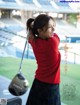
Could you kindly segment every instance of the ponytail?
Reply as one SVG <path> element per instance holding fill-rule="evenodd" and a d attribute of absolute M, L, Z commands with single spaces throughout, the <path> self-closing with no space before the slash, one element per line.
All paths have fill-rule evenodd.
<path fill-rule="evenodd" d="M 27 30 L 32 30 L 32 22 L 34 22 L 34 19 L 33 18 L 29 18 L 26 23 Z"/>
<path fill-rule="evenodd" d="M 28 33 L 27 36 L 28 41 L 29 40 L 33 40 L 34 38 L 32 30 L 33 26 L 34 19 L 33 18 L 29 18 L 26 23 L 26 29 Z"/>
<path fill-rule="evenodd" d="M 32 34 L 36 39 L 38 36 L 36 33 L 35 28 L 33 28 L 34 24 L 34 19 L 33 18 L 29 18 L 26 23 L 26 25 L 27 29 L 26 27 L 27 31 L 29 31 L 29 33 L 33 33 Z M 29 35 L 28 36 L 29 38 Z"/>

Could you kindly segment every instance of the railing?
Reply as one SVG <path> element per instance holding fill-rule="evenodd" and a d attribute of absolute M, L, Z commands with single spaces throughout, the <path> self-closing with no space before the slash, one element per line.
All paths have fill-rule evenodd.
<path fill-rule="evenodd" d="M 61 58 L 62 62 L 66 63 L 67 61 L 67 63 L 80 64 L 80 54 L 78 54 L 79 52 L 76 53 L 76 52 L 67 51 L 65 54 L 65 50 L 60 50 L 61 54 Z"/>

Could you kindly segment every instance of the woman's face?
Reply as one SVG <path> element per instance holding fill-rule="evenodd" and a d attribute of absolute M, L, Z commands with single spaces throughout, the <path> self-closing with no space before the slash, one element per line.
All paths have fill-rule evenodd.
<path fill-rule="evenodd" d="M 55 26 L 55 22 L 51 19 L 50 19 L 48 24 L 47 31 L 45 26 L 39 33 L 39 37 L 43 38 L 44 39 L 51 37 L 55 29 L 54 30 Z"/>

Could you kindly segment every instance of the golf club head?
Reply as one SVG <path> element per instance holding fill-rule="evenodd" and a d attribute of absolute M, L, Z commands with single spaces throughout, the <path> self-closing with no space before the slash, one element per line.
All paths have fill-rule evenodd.
<path fill-rule="evenodd" d="M 8 88 L 9 92 L 13 95 L 16 96 L 20 96 L 24 94 L 25 94 L 28 89 L 29 84 L 27 80 L 25 78 L 21 73 L 17 73 L 19 74 L 16 74 L 14 78 L 12 80 Z"/>

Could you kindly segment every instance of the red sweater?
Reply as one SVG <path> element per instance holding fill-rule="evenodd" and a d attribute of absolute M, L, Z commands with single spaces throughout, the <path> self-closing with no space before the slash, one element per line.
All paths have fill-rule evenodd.
<path fill-rule="evenodd" d="M 60 64 L 61 56 L 59 51 L 58 48 L 60 40 L 57 34 L 54 34 L 53 36 L 48 39 L 44 40 L 39 38 L 35 40 L 31 41 L 29 41 L 33 49 L 33 51 L 35 55 L 38 67 L 37 65 L 37 69 L 35 73 L 35 78 L 36 78 L 41 81 L 44 82 L 54 84 L 60 83 Z"/>

